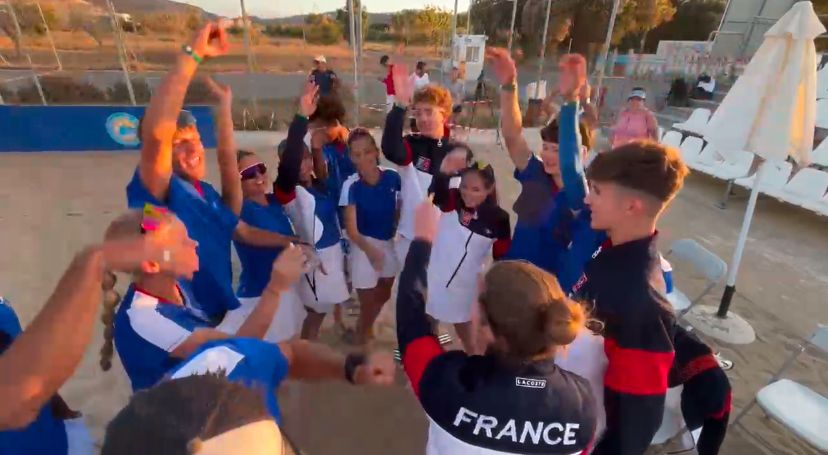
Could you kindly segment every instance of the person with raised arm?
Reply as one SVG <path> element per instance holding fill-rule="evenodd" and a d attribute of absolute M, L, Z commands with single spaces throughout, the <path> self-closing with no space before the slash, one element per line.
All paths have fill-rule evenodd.
<path fill-rule="evenodd" d="M 307 311 L 302 330 L 302 338 L 314 340 L 318 337 L 320 328 L 326 314 L 332 312 L 336 306 L 348 300 L 350 296 L 344 273 L 344 253 L 340 243 L 342 238 L 338 212 L 338 201 L 334 198 L 338 192 L 329 187 L 326 182 L 314 174 L 315 158 L 304 142 L 304 138 L 308 131 L 309 119 L 316 112 L 318 100 L 318 87 L 311 82 L 307 82 L 299 101 L 299 110 L 289 127 L 287 139 L 279 145 L 280 158 L 277 177 L 273 186 L 274 197 L 285 209 L 301 239 L 316 248 L 320 265 L 305 274 L 299 285 L 299 296 Z"/>
<path fill-rule="evenodd" d="M 574 233 L 570 249 L 584 265 L 582 275 L 572 287 L 573 294 L 593 304 L 593 316 L 604 323 L 604 348 L 608 362 L 604 380 L 604 402 L 607 418 L 607 431 L 592 453 L 640 455 L 646 451 L 661 424 L 670 372 L 675 359 L 674 339 L 676 328 L 676 318 L 664 294 L 664 281 L 660 255 L 656 247 L 658 219 L 680 189 L 688 171 L 677 150 L 652 142 L 633 142 L 596 156 L 585 173 L 580 160 L 579 133 L 577 128 L 578 94 L 586 79 L 584 57 L 566 57 L 562 66 L 561 90 L 567 102 L 562 106 L 559 121 L 560 165 L 569 207 L 582 227 L 573 230 L 606 231 L 606 240 L 596 247 L 594 236 L 587 234 L 582 240 Z"/>
<path fill-rule="evenodd" d="M 396 64 L 390 69 L 396 91 L 396 103 L 387 116 L 381 143 L 382 152 L 387 159 L 398 166 L 402 184 L 401 196 L 402 200 L 401 214 L 396 245 L 398 260 L 402 263 L 406 256 L 408 248 L 413 238 L 413 217 L 415 209 L 419 203 L 426 199 L 434 175 L 438 173 L 443 160 L 454 148 L 448 137 L 445 126 L 452 109 L 452 99 L 448 89 L 434 85 L 429 85 L 415 93 L 405 65 Z M 418 132 L 403 136 L 406 113 L 409 107 L 413 108 Z"/>
<path fill-rule="evenodd" d="M 108 241 L 85 248 L 75 256 L 49 298 L 24 331 L 9 301 L 0 298 L 0 401 L 0 452 L 12 454 L 92 454 L 93 443 L 79 413 L 72 411 L 57 392 L 76 369 L 92 337 L 92 327 L 101 301 L 103 283 L 115 284 L 109 271 L 130 271 L 142 263 L 152 262 L 165 270 L 173 270 L 189 276 L 199 267 L 196 254 L 176 239 L 135 238 Z"/>
<path fill-rule="evenodd" d="M 486 453 L 557 454 L 587 454 L 592 444 L 596 425 L 596 403 L 588 381 L 558 367 L 555 362 L 556 353 L 569 344 L 583 328 L 586 317 L 583 307 L 568 298 L 552 275 L 524 261 L 503 261 L 495 263 L 482 279 L 478 297 L 479 322 L 475 327 L 479 339 L 487 348 L 484 355 L 471 356 L 461 351 L 444 351 L 435 336 L 426 313 L 427 270 L 433 243 L 438 231 L 438 215 L 427 201 L 417 208 L 415 222 L 415 239 L 411 246 L 400 278 L 397 305 L 397 335 L 404 369 L 413 389 L 429 419 L 429 433 L 426 455 L 457 455 Z"/>
<path fill-rule="evenodd" d="M 506 147 L 515 169 L 514 176 L 521 184 L 521 191 L 514 205 L 514 210 L 517 216 L 511 247 L 505 258 L 526 260 L 557 276 L 566 289 L 566 282 L 559 274 L 561 255 L 569 242 L 569 233 L 565 230 L 567 218 L 571 217 L 566 205 L 566 196 L 561 191 L 563 187 L 558 154 L 558 120 L 554 119 L 540 131 L 542 146 L 538 156 L 531 150 L 523 136 L 522 119 L 517 92 L 517 72 L 515 63 L 506 50 L 491 47 L 487 51 L 487 61 L 501 86 L 502 129 Z M 583 121 L 580 125 L 585 154 L 591 145 L 589 129 Z"/>
<path fill-rule="evenodd" d="M 119 299 L 107 300 L 103 320 L 106 327 L 101 355 L 101 368 L 107 371 L 110 367 L 113 341 L 135 392 L 153 386 L 168 371 L 206 342 L 231 336 L 260 338 L 264 337 L 279 306 L 280 294 L 288 290 L 298 279 L 304 270 L 306 259 L 299 247 L 292 246 L 285 249 L 272 265 L 270 279 L 254 311 L 239 328 L 225 328 L 216 320 L 206 315 L 192 294 L 187 280 L 190 276 L 162 268 L 156 262 L 143 262 L 131 270 L 133 280 L 123 298 L 123 304 L 118 307 Z M 115 220 L 107 230 L 106 238 L 115 240 L 148 237 L 160 242 L 166 241 L 179 243 L 187 254 L 193 255 L 197 244 L 188 236 L 186 228 L 179 219 L 163 208 L 147 205 L 143 212 L 133 211 Z"/>
<path fill-rule="evenodd" d="M 229 48 L 226 32 L 218 22 L 210 22 L 202 27 L 182 50 L 171 69 L 154 92 L 140 125 L 142 144 L 140 162 L 126 189 L 128 207 L 140 209 L 147 203 L 169 207 L 181 219 L 194 239 L 199 243 L 198 252 L 203 267 L 193 277 L 193 293 L 205 312 L 211 317 L 221 318 L 227 310 L 238 308 L 239 304 L 232 288 L 232 275 L 230 259 L 231 240 L 235 238 L 245 243 L 258 246 L 284 246 L 287 240 L 282 235 L 256 228 L 238 220 L 242 196 L 235 155 L 231 114 L 232 95 L 229 88 L 211 82 L 207 82 L 218 99 L 218 158 L 221 171 L 222 195 L 204 180 L 206 173 L 205 152 L 194 116 L 182 108 L 185 95 L 198 66 L 203 60 L 224 55 Z"/>

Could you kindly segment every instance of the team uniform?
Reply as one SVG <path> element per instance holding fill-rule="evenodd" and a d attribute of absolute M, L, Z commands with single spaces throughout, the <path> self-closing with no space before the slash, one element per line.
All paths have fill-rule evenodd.
<path fill-rule="evenodd" d="M 394 238 L 396 227 L 397 210 L 401 185 L 400 175 L 394 170 L 380 167 L 380 180 L 374 185 L 370 185 L 357 174 L 352 175 L 344 184 L 341 194 L 340 207 L 355 206 L 358 231 L 371 245 L 383 252 L 384 257 L 382 270 L 378 271 L 372 266 L 365 252 L 353 243 L 349 256 L 352 283 L 355 289 L 373 289 L 380 278 L 394 278 L 400 269 L 394 248 Z"/>
<path fill-rule="evenodd" d="M 454 146 L 447 137 L 440 139 L 433 139 L 422 135 L 414 134 L 403 137 L 403 130 L 406 110 L 396 105 L 387 116 L 382 139 L 382 152 L 388 160 L 397 165 L 401 180 L 401 212 L 398 230 L 399 235 L 396 244 L 397 256 L 400 263 L 404 262 L 408 248 L 414 236 L 414 213 L 417 206 L 426 198 L 434 176 L 439 170 L 445 156 L 453 150 Z"/>
<path fill-rule="evenodd" d="M 291 124 L 288 134 L 287 146 L 280 161 L 278 175 L 274 185 L 274 195 L 290 218 L 300 238 L 316 247 L 324 272 L 318 268 L 303 276 L 299 286 L 299 295 L 305 306 L 317 312 L 327 313 L 333 310 L 334 306 L 347 300 L 350 296 L 345 279 L 344 266 L 344 253 L 340 243 L 342 239 L 338 216 L 338 200 L 334 198 L 335 190 L 329 189 L 325 182 L 315 181 L 307 188 L 299 185 L 299 174 L 304 151 L 303 140 L 308 128 L 308 119 L 297 115 Z"/>
<path fill-rule="evenodd" d="M 252 312 L 258 303 L 259 299 L 270 280 L 272 265 L 284 248 L 251 246 L 241 242 L 233 241 L 242 266 L 237 293 L 241 304 L 240 308 L 228 314 L 228 318 L 235 318 L 240 326 Z M 279 306 L 273 321 L 264 338 L 266 341 L 277 342 L 292 338 L 299 335 L 306 313 L 299 297 L 297 285 L 281 293 Z M 281 205 L 273 194 L 268 194 L 266 207 L 250 200 L 245 200 L 242 206 L 241 219 L 251 226 L 289 236 L 295 236 L 293 226 Z"/>
<path fill-rule="evenodd" d="M 173 174 L 170 180 L 167 198 L 164 202 L 157 200 L 144 185 L 137 169 L 126 189 L 128 207 L 141 209 L 147 203 L 168 207 L 186 226 L 190 237 L 198 242 L 197 251 L 201 268 L 193 275 L 192 287 L 196 301 L 201 305 L 201 309 L 211 318 L 222 318 L 225 312 L 240 307 L 232 288 L 231 249 L 231 240 L 238 222 L 236 215 L 223 203 L 219 194 L 209 183 L 202 181 L 191 183 Z"/>
<path fill-rule="evenodd" d="M 233 338 L 231 339 L 219 340 L 206 343 L 167 374 L 169 379 L 177 379 L 190 376 L 220 373 L 226 376 L 231 381 L 240 382 L 249 387 L 262 390 L 265 396 L 267 408 L 278 423 L 282 422 L 276 392 L 280 384 L 287 376 L 289 368 L 288 362 L 278 345 L 257 339 L 247 338 Z"/>
<path fill-rule="evenodd" d="M 349 155 L 349 150 L 347 144 L 338 140 L 327 144 L 322 147 L 322 153 L 327 166 L 328 176 L 325 182 L 325 186 L 330 192 L 335 201 L 340 201 L 341 193 L 343 186 L 347 180 L 357 172 Z"/>
<path fill-rule="evenodd" d="M 22 429 L 0 431 L 0 455 L 62 455 L 91 455 L 94 451 L 94 443 L 83 419 L 70 410 L 59 394 L 55 394 L 50 401 L 41 408 L 35 420 Z M 15 312 L 5 299 L 0 296 L 0 355 L 6 350 L 22 332 L 22 328 Z"/>
<path fill-rule="evenodd" d="M 439 222 L 431 260 L 428 267 L 428 295 L 426 312 L 439 321 L 449 323 L 462 323 L 470 321 L 473 307 L 478 291 L 478 278 L 490 254 L 497 261 L 508 251 L 511 238 L 509 215 L 494 202 L 486 201 L 476 208 L 466 208 L 458 189 L 450 187 L 450 176 L 439 174 L 434 177 L 434 202 L 442 212 Z"/>
<path fill-rule="evenodd" d="M 432 247 L 425 242 L 415 241 L 411 246 L 400 280 L 397 309 L 397 334 L 404 368 L 413 388 L 429 419 L 429 435 L 426 453 L 430 455 L 501 454 L 510 453 L 533 454 L 588 454 L 594 436 L 596 403 L 587 380 L 559 368 L 552 359 L 510 364 L 494 353 L 472 357 L 460 351 L 444 352 L 434 335 L 425 312 L 426 271 Z"/>
<path fill-rule="evenodd" d="M 665 282 L 660 255 L 656 246 L 657 234 L 615 246 L 607 238 L 588 256 L 584 253 L 594 247 L 596 237 L 590 228 L 591 214 L 577 195 L 586 191 L 578 160 L 580 145 L 577 126 L 578 103 L 568 103 L 562 107 L 559 116 L 559 151 L 562 176 L 568 190 L 569 206 L 579 211 L 576 220 L 581 227 L 574 233 L 569 252 L 575 256 L 576 265 L 584 261 L 583 273 L 572 287 L 572 295 L 593 305 L 593 317 L 604 323 L 604 348 L 608 362 L 604 378 L 604 402 L 608 427 L 594 454 L 641 454 L 647 449 L 661 424 L 668 385 L 668 377 L 675 356 L 673 341 L 676 328 L 676 319 L 671 306 L 664 294 Z"/>
<path fill-rule="evenodd" d="M 129 287 L 115 316 L 113 336 L 116 349 L 126 372 L 130 379 L 134 391 L 145 389 L 153 386 L 173 367 L 180 363 L 181 359 L 173 357 L 171 353 L 197 329 L 217 327 L 215 323 L 195 307 L 196 302 L 186 281 L 179 281 L 177 286 L 185 305 L 164 301 L 138 288 L 133 284 Z"/>

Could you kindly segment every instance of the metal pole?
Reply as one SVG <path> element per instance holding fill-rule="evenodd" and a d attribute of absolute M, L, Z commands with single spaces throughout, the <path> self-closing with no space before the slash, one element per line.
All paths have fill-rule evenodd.
<path fill-rule="evenodd" d="M 118 20 L 117 22 L 114 6 L 111 0 L 108 0 L 107 3 L 110 19 L 114 34 L 120 66 L 122 70 L 130 101 L 133 106 L 137 105 L 134 91 L 126 62 L 122 37 L 120 33 L 121 29 Z"/>
<path fill-rule="evenodd" d="M 253 75 L 255 63 L 253 55 L 251 51 L 251 37 L 250 22 L 246 11 L 245 0 L 240 0 L 240 4 L 244 29 L 244 43 L 248 66 L 248 79 L 250 87 L 254 86 Z M 253 91 L 252 99 L 254 115 L 258 116 L 259 112 L 256 91 Z"/>
<path fill-rule="evenodd" d="M 361 74 L 363 51 L 363 44 L 364 40 L 363 31 L 362 5 L 360 0 L 355 0 L 355 19 L 357 43 L 357 58 L 355 76 L 356 83 L 355 92 L 355 103 L 357 106 L 356 116 L 355 120 L 358 126 L 360 123 L 360 111 L 361 89 Z"/>
<path fill-rule="evenodd" d="M 16 12 L 11 1 L 9 0 L 7 3 L 10 16 L 14 24 L 17 37 L 21 50 L 26 56 L 33 81 L 41 99 L 42 105 L 47 105 L 47 103 L 44 92 L 40 83 L 38 74 L 36 73 L 30 53 L 23 49 L 22 40 L 22 32 Z"/>
<path fill-rule="evenodd" d="M 356 48 L 356 26 L 354 14 L 354 8 L 355 0 L 348 0 L 350 38 L 352 51 L 354 75 L 354 85 L 353 89 L 354 93 L 354 118 L 358 126 L 359 122 L 359 91 L 358 86 L 359 82 L 358 65 L 358 58 Z"/>
<path fill-rule="evenodd" d="M 727 317 L 732 298 L 735 293 L 735 285 L 748 234 L 754 213 L 760 187 L 767 168 L 772 164 L 766 161 L 758 168 L 749 199 L 733 257 L 728 269 L 728 276 L 725 288 L 716 317 L 723 318 Z"/>
<path fill-rule="evenodd" d="M 518 0 L 513 0 L 513 5 L 511 21 L 510 31 L 508 43 L 508 51 L 510 55 L 512 50 L 513 44 L 513 40 L 515 25 L 517 9 L 518 4 Z"/>
<path fill-rule="evenodd" d="M 472 25 L 471 20 L 472 8 L 475 0 L 471 0 L 469 6 L 467 14 L 466 33 L 468 35 L 472 35 Z"/>
<path fill-rule="evenodd" d="M 732 1 L 733 0 L 727 0 L 727 2 L 719 24 L 716 30 L 716 34 L 720 33 L 725 23 L 727 15 L 729 11 Z"/>
<path fill-rule="evenodd" d="M 62 64 L 49 26 L 44 15 L 42 8 L 39 1 L 37 1 L 36 4 L 39 13 L 44 25 L 47 36 L 53 51 L 54 56 L 58 66 L 58 71 L 62 71 Z"/>
<path fill-rule="evenodd" d="M 538 70 L 534 98 L 539 99 L 540 83 L 542 76 L 545 60 L 545 53 L 547 45 L 547 36 L 549 23 L 551 12 L 552 0 L 548 0 L 547 3 L 545 24 L 542 37 L 540 59 L 539 58 Z"/>
<path fill-rule="evenodd" d="M 454 12 L 452 17 L 451 28 L 451 32 L 448 45 L 450 50 L 450 57 L 451 67 L 454 67 L 455 63 L 454 44 L 454 39 L 457 34 L 457 24 L 458 4 L 458 0 L 454 0 Z"/>
<path fill-rule="evenodd" d="M 607 35 L 602 50 L 602 59 L 600 67 L 595 69 L 599 70 L 597 77 L 595 97 L 596 95 L 600 100 L 602 89 L 604 76 L 606 69 L 606 65 L 613 32 L 616 19 L 620 6 L 621 0 L 615 0 L 609 21 Z"/>
<path fill-rule="evenodd" d="M 747 48 L 751 39 L 752 34 L 755 28 L 757 18 L 761 17 L 767 3 L 767 0 L 763 0 L 757 15 L 751 19 L 750 25 L 748 30 L 746 34 L 743 39 L 740 55 L 744 58 Z"/>

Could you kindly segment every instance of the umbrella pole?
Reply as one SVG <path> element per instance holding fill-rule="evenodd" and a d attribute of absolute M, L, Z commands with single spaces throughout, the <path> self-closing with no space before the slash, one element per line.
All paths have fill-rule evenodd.
<path fill-rule="evenodd" d="M 748 234 L 754 213 L 759 192 L 759 188 L 767 167 L 766 163 L 759 166 L 749 199 L 741 229 L 731 263 L 729 267 L 726 285 L 717 313 L 717 317 L 722 318 L 726 318 L 731 304 L 732 298 L 735 293 L 735 285 Z"/>

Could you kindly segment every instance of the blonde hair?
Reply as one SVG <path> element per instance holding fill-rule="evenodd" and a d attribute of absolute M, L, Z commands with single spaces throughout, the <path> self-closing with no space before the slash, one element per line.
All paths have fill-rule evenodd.
<path fill-rule="evenodd" d="M 523 359 L 527 359 L 549 352 L 553 347 L 569 345 L 583 329 L 587 319 L 587 311 L 582 305 L 566 297 L 555 276 L 525 261 L 502 261 L 495 264 L 484 276 L 484 288 L 479 297 L 483 310 L 493 333 L 506 341 L 510 355 Z"/>

